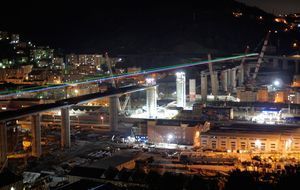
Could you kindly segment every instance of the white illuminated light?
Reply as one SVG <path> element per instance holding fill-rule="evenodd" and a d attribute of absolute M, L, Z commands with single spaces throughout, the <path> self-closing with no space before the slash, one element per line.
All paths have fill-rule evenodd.
<path fill-rule="evenodd" d="M 146 83 L 151 85 L 155 84 L 155 79 L 153 78 L 146 78 Z"/>
<path fill-rule="evenodd" d="M 261 147 L 261 141 L 257 139 L 255 142 L 255 147 L 258 149 L 262 148 Z"/>
<path fill-rule="evenodd" d="M 279 87 L 280 85 L 280 81 L 278 80 L 276 80 L 272 83 L 276 86 Z"/>
<path fill-rule="evenodd" d="M 173 139 L 173 135 L 171 134 L 170 133 L 167 137 L 168 141 L 171 141 Z"/>
<path fill-rule="evenodd" d="M 176 72 L 176 76 L 179 77 L 181 77 L 186 74 L 183 72 Z"/>
<path fill-rule="evenodd" d="M 80 90 L 76 89 L 73 91 L 77 94 L 80 92 L 78 91 Z"/>
<path fill-rule="evenodd" d="M 285 148 L 286 150 L 290 150 L 292 144 L 292 140 L 290 139 L 288 139 L 285 143 Z"/>

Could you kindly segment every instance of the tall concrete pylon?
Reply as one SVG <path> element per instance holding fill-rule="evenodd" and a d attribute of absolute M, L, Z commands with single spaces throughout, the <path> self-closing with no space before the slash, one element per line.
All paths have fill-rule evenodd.
<path fill-rule="evenodd" d="M 6 166 L 7 162 L 7 131 L 5 122 L 0 122 L 0 171 L 1 173 L 1 169 Z"/>
<path fill-rule="evenodd" d="M 228 90 L 228 73 L 226 69 L 225 71 L 223 71 L 221 72 L 222 86 L 224 92 L 227 92 Z"/>
<path fill-rule="evenodd" d="M 196 99 L 196 80 L 194 79 L 190 79 L 189 82 L 189 97 L 191 102 L 194 102 Z"/>
<path fill-rule="evenodd" d="M 208 54 L 208 60 L 209 62 L 208 62 L 210 77 L 211 81 L 211 85 L 212 93 L 214 97 L 215 101 L 217 98 L 219 89 L 218 74 L 218 73 L 213 71 L 212 62 L 209 61 L 211 61 L 212 57 L 211 59 L 211 54 Z"/>
<path fill-rule="evenodd" d="M 157 115 L 157 88 L 158 87 L 154 86 L 149 88 L 146 90 L 146 97 L 147 103 L 146 101 L 147 107 L 147 111 L 149 118 L 155 118 Z M 154 78 L 147 78 L 146 81 L 147 85 L 155 85 L 156 83 Z"/>
<path fill-rule="evenodd" d="M 227 87 L 229 87 L 228 91 L 231 92 L 232 90 L 232 78 L 231 69 L 227 69 L 226 72 L 227 70 Z"/>
<path fill-rule="evenodd" d="M 177 107 L 183 107 L 183 109 L 186 105 L 186 80 L 185 73 L 183 72 L 177 72 L 176 75 L 176 87 L 177 103 Z"/>
<path fill-rule="evenodd" d="M 244 80 L 245 76 L 244 78 L 245 73 L 244 68 L 244 64 L 243 66 L 239 66 L 238 75 L 238 86 L 241 87 L 245 84 L 244 83 L 245 79 Z"/>
<path fill-rule="evenodd" d="M 238 68 L 238 86 L 241 87 L 244 85 L 245 79 L 244 80 L 245 76 L 245 67 L 246 57 L 243 57 L 241 61 L 241 63 Z M 249 45 L 248 47 L 247 45 L 245 52 L 245 54 L 249 54 L 248 53 L 250 49 Z"/>
<path fill-rule="evenodd" d="M 213 79 L 211 80 L 212 84 L 212 93 L 214 97 L 215 101 L 217 98 L 219 89 L 219 85 L 218 74 L 216 71 L 212 73 L 214 74 L 212 75 Z"/>
<path fill-rule="evenodd" d="M 202 71 L 201 74 L 201 99 L 203 102 L 207 100 L 207 74 L 206 76 L 205 72 Z"/>
<path fill-rule="evenodd" d="M 32 156 L 39 157 L 40 157 L 42 153 L 41 140 L 41 118 L 40 114 L 36 114 L 31 116 L 31 124 L 32 142 Z"/>
<path fill-rule="evenodd" d="M 72 147 L 71 146 L 71 142 L 70 125 L 70 121 L 69 108 L 62 108 L 61 111 L 61 146 L 63 149 Z"/>
<path fill-rule="evenodd" d="M 236 76 L 236 68 L 232 68 L 231 71 L 231 92 L 236 92 L 236 81 L 237 83 Z"/>
<path fill-rule="evenodd" d="M 117 131 L 118 125 L 118 100 L 119 100 L 118 96 L 113 96 L 109 97 L 109 118 L 110 130 L 113 131 Z"/>

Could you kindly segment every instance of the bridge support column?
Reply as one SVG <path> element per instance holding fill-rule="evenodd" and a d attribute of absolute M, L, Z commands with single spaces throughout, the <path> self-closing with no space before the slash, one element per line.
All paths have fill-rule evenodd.
<path fill-rule="evenodd" d="M 213 72 L 211 83 L 212 83 L 211 85 L 212 89 L 212 93 L 214 97 L 214 100 L 218 100 L 217 99 L 219 88 L 218 74 L 217 72 Z"/>
<path fill-rule="evenodd" d="M 232 83 L 231 76 L 232 78 L 231 73 L 231 69 L 228 69 L 226 70 L 227 74 L 227 88 L 229 87 L 229 89 L 227 89 L 229 92 L 231 92 L 231 85 L 232 87 L 231 81 Z"/>
<path fill-rule="evenodd" d="M 239 68 L 239 73 L 238 71 L 239 75 L 238 78 L 239 78 L 238 82 L 238 86 L 240 87 L 243 86 L 244 82 L 244 65 L 241 65 Z"/>
<path fill-rule="evenodd" d="M 201 72 L 201 99 L 203 102 L 207 100 L 207 75 L 203 72 Z"/>
<path fill-rule="evenodd" d="M 189 82 L 189 98 L 190 102 L 195 102 L 196 98 L 196 80 L 194 79 L 190 79 Z"/>
<path fill-rule="evenodd" d="M 70 130 L 70 121 L 69 108 L 62 108 L 61 111 L 61 145 L 62 149 L 69 148 L 71 147 L 71 143 Z"/>
<path fill-rule="evenodd" d="M 157 115 L 157 87 L 155 86 L 153 87 L 152 87 L 148 89 L 147 89 L 146 93 L 147 103 L 147 111 L 149 115 L 150 118 L 155 118 Z"/>
<path fill-rule="evenodd" d="M 111 96 L 109 99 L 109 116 L 110 130 L 113 131 L 117 131 L 118 123 L 118 97 L 116 96 Z"/>
<path fill-rule="evenodd" d="M 32 142 L 32 156 L 39 157 L 40 157 L 42 153 L 41 142 L 41 119 L 40 114 L 36 114 L 31 116 L 31 124 Z"/>
<path fill-rule="evenodd" d="M 0 122 L 0 169 L 7 164 L 7 160 L 6 162 L 7 156 L 7 131 L 6 127 L 5 122 Z"/>
<path fill-rule="evenodd" d="M 230 92 L 236 92 L 236 68 L 232 68 L 231 71 L 231 81 L 232 89 L 231 87 L 232 91 Z"/>
<path fill-rule="evenodd" d="M 183 109 L 186 105 L 186 80 L 185 73 L 183 72 L 177 72 L 176 75 L 176 87 L 177 103 L 177 107 L 183 107 Z"/>
<path fill-rule="evenodd" d="M 227 77 L 228 79 L 228 74 L 226 70 L 221 72 L 221 77 L 222 81 L 223 91 L 226 92 L 228 91 L 228 86 L 227 79 L 228 81 Z"/>

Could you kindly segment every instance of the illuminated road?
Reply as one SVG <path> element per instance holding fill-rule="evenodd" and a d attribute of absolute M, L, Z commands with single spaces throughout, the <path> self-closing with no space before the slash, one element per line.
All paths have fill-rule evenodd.
<path fill-rule="evenodd" d="M 91 83 L 96 82 L 101 82 L 114 79 L 118 79 L 122 78 L 131 77 L 139 75 L 143 75 L 148 74 L 172 70 L 185 68 L 194 66 L 207 64 L 210 62 L 214 63 L 221 62 L 236 60 L 242 59 L 244 57 L 251 57 L 258 56 L 258 54 L 256 53 L 253 53 L 249 54 L 245 54 L 236 56 L 228 57 L 224 57 L 215 59 L 196 62 L 190 63 L 181 64 L 170 66 L 155 68 L 148 69 L 137 72 L 128 73 L 111 76 L 103 76 L 86 79 L 83 81 L 66 83 L 58 85 L 49 84 L 49 85 L 30 88 L 25 88 L 21 90 L 16 90 L 4 91 L 0 92 L 0 98 L 8 97 L 12 96 L 21 95 L 25 93 L 31 93 L 44 91 L 58 89 L 63 88 L 69 86 L 75 86 L 81 84 Z"/>

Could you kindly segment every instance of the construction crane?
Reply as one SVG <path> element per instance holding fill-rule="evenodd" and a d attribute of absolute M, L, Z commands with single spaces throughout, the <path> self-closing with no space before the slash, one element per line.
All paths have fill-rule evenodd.
<path fill-rule="evenodd" d="M 255 72 L 253 73 L 252 80 L 255 81 L 260 67 L 263 61 L 263 59 L 268 43 L 271 32 L 272 31 L 269 31 L 264 41 L 264 43 L 258 59 L 255 69 Z"/>
<path fill-rule="evenodd" d="M 252 78 L 249 73 L 249 76 L 246 82 L 246 87 L 251 88 L 253 88 L 255 84 L 257 75 L 261 65 L 263 62 L 264 55 L 267 48 L 268 42 L 269 42 L 269 38 L 271 33 L 271 31 L 268 31 L 268 32 L 264 40 L 264 42 L 260 53 L 256 64 L 254 73 L 253 73 Z"/>

